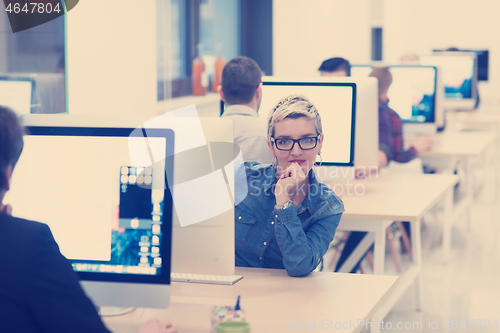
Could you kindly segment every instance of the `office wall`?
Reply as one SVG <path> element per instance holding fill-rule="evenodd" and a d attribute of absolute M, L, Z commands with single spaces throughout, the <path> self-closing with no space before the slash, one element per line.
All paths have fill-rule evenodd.
<path fill-rule="evenodd" d="M 479 82 L 481 99 L 494 97 L 500 90 L 500 44 L 497 36 L 500 31 L 500 22 L 499 18 L 500 4 L 499 0 L 477 0 L 473 1 L 465 0 L 385 0 L 383 24 L 384 30 L 384 61 L 397 62 L 404 53 L 426 53 L 431 52 L 433 48 L 447 48 L 452 46 L 460 48 L 485 48 L 490 50 L 489 67 L 489 82 Z"/>
<path fill-rule="evenodd" d="M 337 56 L 344 57 L 352 63 L 366 63 L 370 61 L 371 30 L 371 13 L 370 0 L 316 0 L 312 1 L 296 0 L 273 0 L 273 75 L 279 76 L 290 75 L 318 75 L 317 69 L 323 60 Z"/>
<path fill-rule="evenodd" d="M 90 114 L 153 117 L 157 115 L 156 6 L 156 1 L 146 1 L 140 2 L 129 0 L 83 0 L 67 14 L 67 67 L 69 114 Z"/>

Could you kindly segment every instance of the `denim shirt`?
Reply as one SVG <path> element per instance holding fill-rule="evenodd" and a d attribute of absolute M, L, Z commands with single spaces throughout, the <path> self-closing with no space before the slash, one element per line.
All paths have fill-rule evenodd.
<path fill-rule="evenodd" d="M 309 173 L 309 192 L 304 200 L 298 207 L 293 206 L 280 210 L 275 210 L 276 201 L 274 191 L 276 183 L 275 170 L 271 165 L 254 162 L 244 162 L 248 194 L 235 208 L 235 256 L 236 266 L 286 269 L 290 276 L 303 276 L 314 270 L 320 262 L 334 236 L 337 227 L 344 209 L 342 201 L 326 185 L 319 183 L 315 177 L 313 169 Z"/>

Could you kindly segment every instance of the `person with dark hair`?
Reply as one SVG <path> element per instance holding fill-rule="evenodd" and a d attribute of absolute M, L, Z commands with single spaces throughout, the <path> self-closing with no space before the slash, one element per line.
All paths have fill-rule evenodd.
<path fill-rule="evenodd" d="M 321 76 L 351 76 L 351 67 L 350 63 L 346 59 L 338 57 L 334 57 L 326 60 L 322 63 L 318 70 L 320 71 Z"/>
<path fill-rule="evenodd" d="M 415 141 L 409 149 L 404 150 L 403 131 L 403 122 L 397 112 L 393 110 L 388 106 L 389 100 L 388 95 L 388 91 L 393 79 L 391 72 L 388 67 L 374 67 L 369 76 L 377 78 L 378 82 L 379 104 L 379 167 L 381 168 L 386 166 L 392 161 L 403 163 L 409 162 L 416 157 L 419 153 L 427 151 L 431 149 L 433 142 L 427 138 L 421 138 Z M 367 233 L 358 231 L 352 231 L 349 236 L 336 266 L 336 271 L 340 270 L 344 263 L 362 240 Z M 362 259 L 360 259 L 350 272 L 356 273 L 361 263 Z M 409 230 L 409 225 L 404 228 Z"/>
<path fill-rule="evenodd" d="M 432 140 L 425 138 L 420 138 L 413 143 L 413 146 L 406 150 L 404 149 L 403 134 L 403 122 L 397 113 L 388 106 L 389 101 L 388 94 L 389 87 L 392 83 L 392 75 L 387 67 L 374 67 L 369 76 L 377 78 L 378 82 L 379 100 L 379 151 L 384 153 L 379 153 L 379 167 L 384 167 L 392 160 L 401 163 L 405 163 L 411 161 L 420 153 L 430 150 L 432 146 Z"/>
<path fill-rule="evenodd" d="M 110 333 L 101 320 L 92 302 L 85 294 L 79 283 L 77 276 L 68 260 L 61 253 L 47 224 L 11 217 L 12 207 L 3 204 L 3 200 L 10 187 L 12 174 L 23 149 L 23 130 L 16 115 L 12 110 L 0 106 L 0 261 L 2 268 L 0 279 L 0 332 L 33 333 L 57 333 L 61 332 L 84 333 Z M 154 318 L 142 326 L 137 333 L 176 333 L 169 322 L 162 322 Z"/>
<path fill-rule="evenodd" d="M 218 88 L 221 100 L 225 102 L 225 110 L 222 117 L 227 117 L 233 121 L 234 131 L 234 143 L 240 147 L 244 161 L 256 161 L 262 163 L 271 163 L 272 156 L 267 145 L 266 134 L 266 124 L 258 116 L 262 95 L 262 75 L 259 65 L 253 60 L 244 56 L 239 56 L 229 61 L 224 67 L 222 73 L 221 84 Z"/>

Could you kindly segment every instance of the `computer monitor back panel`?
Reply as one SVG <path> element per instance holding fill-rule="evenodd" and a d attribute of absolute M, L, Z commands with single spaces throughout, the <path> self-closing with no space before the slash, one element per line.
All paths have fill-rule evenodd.
<path fill-rule="evenodd" d="M 173 223 L 173 239 L 172 272 L 215 275 L 234 275 L 235 261 L 234 238 L 234 205 L 232 200 L 234 187 L 234 164 L 243 161 L 240 154 L 240 160 L 230 151 L 234 148 L 233 141 L 233 125 L 231 120 L 226 118 L 208 118 L 199 118 L 205 139 L 211 150 L 206 150 L 202 147 L 192 148 L 194 156 L 189 154 L 177 159 L 176 166 L 179 170 L 192 170 L 195 165 L 199 167 L 204 165 L 203 170 L 198 168 L 195 177 L 189 173 L 177 174 L 180 178 L 191 180 L 178 185 L 191 187 L 192 191 L 183 188 L 178 192 L 174 187 L 174 201 L 179 202 L 176 206 Z M 190 119 L 187 124 L 188 133 L 193 133 L 191 123 L 197 119 Z M 182 220 L 200 221 L 187 225 Z M 181 123 L 177 122 L 177 126 L 186 127 Z M 184 196 L 176 198 L 176 194 Z"/>
<path fill-rule="evenodd" d="M 451 110 L 473 110 L 476 104 L 477 98 L 477 67 L 476 54 L 471 52 L 439 52 L 431 55 L 424 55 L 420 56 L 420 62 L 425 65 L 439 66 L 442 70 L 442 79 L 444 90 L 444 108 Z"/>
<path fill-rule="evenodd" d="M 172 159 L 174 144 L 173 131 L 164 129 L 150 131 L 147 143 L 152 151 L 163 152 L 163 160 L 153 164 L 148 154 L 138 153 L 145 158 L 132 160 L 131 155 L 134 150 L 148 149 L 141 131 L 134 128 L 117 128 L 40 126 L 28 116 L 22 120 L 27 127 L 24 150 L 13 174 L 12 189 L 6 199 L 16 208 L 16 216 L 39 221 L 49 225 L 62 253 L 70 260 L 84 287 L 96 305 L 121 306 L 165 307 L 169 304 L 172 215 L 172 201 L 167 178 L 173 167 Z M 133 293 L 142 297 L 132 297 Z"/>

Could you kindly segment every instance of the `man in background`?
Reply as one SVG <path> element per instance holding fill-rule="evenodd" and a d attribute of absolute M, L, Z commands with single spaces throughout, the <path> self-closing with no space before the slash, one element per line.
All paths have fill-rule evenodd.
<path fill-rule="evenodd" d="M 222 72 L 221 85 L 217 88 L 221 98 L 225 103 L 225 110 L 222 117 L 227 117 L 233 121 L 234 131 L 234 143 L 240 147 L 244 161 L 256 161 L 262 163 L 272 163 L 272 155 L 267 144 L 267 126 L 265 122 L 259 118 L 258 113 L 262 97 L 262 74 L 259 66 L 255 61 L 247 57 L 239 56 L 229 61 L 225 66 Z"/>
<path fill-rule="evenodd" d="M 346 59 L 338 57 L 334 57 L 326 60 L 322 63 L 318 70 L 320 71 L 320 76 L 351 76 L 351 67 L 350 63 Z"/>

